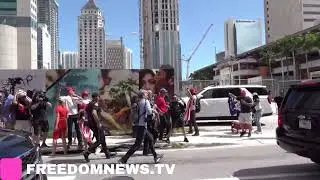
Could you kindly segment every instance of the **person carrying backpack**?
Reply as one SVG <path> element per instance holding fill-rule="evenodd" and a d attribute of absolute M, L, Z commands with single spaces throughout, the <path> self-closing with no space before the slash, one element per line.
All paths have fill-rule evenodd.
<path fill-rule="evenodd" d="M 186 136 L 186 133 L 184 128 L 184 124 L 185 124 L 183 120 L 183 116 L 186 108 L 186 104 L 180 99 L 179 99 L 177 95 L 174 95 L 173 98 L 173 102 L 172 100 L 170 110 L 173 124 L 173 128 L 177 128 L 178 127 L 177 124 L 180 123 L 180 125 L 181 125 L 184 137 L 184 142 L 189 142 Z"/>
<path fill-rule="evenodd" d="M 196 121 L 196 109 L 197 111 L 196 105 L 197 103 L 196 90 L 192 88 L 188 90 L 189 96 L 189 100 L 187 105 L 187 109 L 185 115 L 184 120 L 190 124 L 190 125 L 194 126 L 195 132 L 196 133 L 192 135 L 195 136 L 199 136 L 199 130 Z M 198 110 L 199 112 L 199 108 L 198 106 Z"/>
<path fill-rule="evenodd" d="M 154 157 L 154 162 L 157 163 L 161 160 L 162 156 L 156 153 L 155 150 L 153 142 L 153 138 L 151 134 L 147 129 L 147 116 L 152 114 L 152 110 L 150 104 L 150 103 L 146 98 L 146 94 L 144 91 L 140 91 L 138 95 L 139 100 L 137 104 L 136 104 L 138 111 L 138 116 L 132 116 L 132 120 L 134 124 L 136 127 L 136 139 L 134 145 L 131 146 L 129 150 L 118 162 L 118 163 L 123 164 L 127 163 L 128 159 L 139 149 L 142 143 L 144 138 L 148 138 L 149 144 L 150 149 Z"/>

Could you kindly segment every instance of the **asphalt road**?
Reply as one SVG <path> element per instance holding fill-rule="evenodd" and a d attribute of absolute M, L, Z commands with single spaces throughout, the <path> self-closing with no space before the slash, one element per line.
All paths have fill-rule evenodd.
<path fill-rule="evenodd" d="M 229 180 L 261 180 L 265 179 L 276 180 L 316 180 L 320 179 L 320 167 L 314 164 L 309 160 L 286 152 L 274 145 L 269 146 L 258 146 L 225 148 L 221 147 L 215 148 L 191 149 L 179 150 L 169 150 L 160 153 L 165 154 L 161 164 L 175 164 L 175 168 L 172 175 L 168 175 L 166 169 L 162 169 L 162 175 L 126 175 L 136 180 L 151 179 L 155 180 L 159 179 L 172 180 L 182 179 L 189 180 L 222 179 Z M 61 163 L 78 164 L 84 163 L 83 157 L 79 155 L 69 155 L 54 158 L 44 157 L 44 162 L 57 164 Z M 66 176 L 61 178 L 49 176 L 49 180 L 53 179 L 57 180 L 61 179 L 66 180 L 106 179 L 125 180 L 129 178 L 111 178 L 111 175 L 83 175 L 79 174 L 75 176 Z M 147 157 L 139 156 L 135 156 L 128 160 L 128 164 L 149 164 L 151 169 L 158 172 L 154 165 L 152 156 Z M 120 153 L 115 157 L 109 160 L 105 160 L 103 155 L 93 155 L 90 164 L 94 164 L 105 163 L 112 164 L 117 162 L 121 155 Z M 141 151 L 136 154 L 140 155 Z"/>

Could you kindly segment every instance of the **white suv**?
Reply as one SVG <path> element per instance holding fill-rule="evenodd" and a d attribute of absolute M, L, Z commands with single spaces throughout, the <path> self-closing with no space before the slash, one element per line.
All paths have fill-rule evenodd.
<path fill-rule="evenodd" d="M 237 116 L 231 116 L 229 109 L 228 101 L 229 95 L 227 94 L 231 93 L 239 97 L 241 89 L 245 91 L 252 97 L 252 93 L 256 92 L 259 95 L 263 109 L 263 116 L 274 114 L 272 108 L 268 101 L 268 92 L 265 86 L 255 85 L 234 85 L 232 86 L 210 86 L 205 88 L 197 94 L 197 97 L 200 98 L 201 110 L 200 112 L 196 114 L 197 119 L 204 121 L 224 120 L 226 121 L 231 120 L 235 120 Z M 187 103 L 189 98 L 187 97 L 182 99 Z"/>

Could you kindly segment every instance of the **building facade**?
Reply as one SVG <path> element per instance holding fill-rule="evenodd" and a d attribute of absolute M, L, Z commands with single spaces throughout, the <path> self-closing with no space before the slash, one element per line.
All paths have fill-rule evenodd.
<path fill-rule="evenodd" d="M 51 45 L 50 43 L 51 49 L 51 56 L 50 69 L 54 69 L 58 68 L 58 63 L 59 37 L 59 5 L 57 1 L 58 0 L 36 0 L 39 2 L 37 3 L 38 9 L 38 22 L 44 24 L 46 24 L 51 37 Z"/>
<path fill-rule="evenodd" d="M 17 28 L 12 26 L 0 24 L 0 69 L 17 69 L 18 65 L 17 60 Z"/>
<path fill-rule="evenodd" d="M 131 69 L 132 65 L 132 51 L 129 49 L 125 47 L 122 40 L 106 40 L 106 68 L 109 69 Z"/>
<path fill-rule="evenodd" d="M 175 81 L 176 91 L 180 90 L 179 89 L 179 83 L 178 83 L 181 79 L 181 53 L 179 17 L 179 0 L 140 0 L 140 24 L 141 54 L 143 54 L 143 62 L 144 68 L 152 69 L 156 69 L 161 67 L 161 65 L 171 65 L 175 70 Z"/>
<path fill-rule="evenodd" d="M 58 67 L 61 69 L 75 69 L 79 68 L 78 64 L 79 60 L 79 53 L 77 52 L 60 52 L 59 54 L 60 58 L 59 56 L 59 62 Z"/>
<path fill-rule="evenodd" d="M 13 0 L 8 2 L 8 0 L 0 0 L 0 8 L 1 6 L 0 15 L 0 24 L 3 24 L 11 26 L 16 27 L 17 31 L 17 37 L 12 37 L 12 41 L 17 41 L 17 57 L 18 69 L 37 69 L 37 0 Z"/>
<path fill-rule="evenodd" d="M 320 19 L 320 1 L 316 0 L 265 0 L 264 4 L 265 8 L 265 16 L 266 38 L 267 43 L 275 41 L 287 35 L 290 35 L 308 28 L 314 26 L 316 22 Z"/>
<path fill-rule="evenodd" d="M 51 38 L 50 34 L 48 30 L 48 26 L 45 24 L 38 24 L 38 39 L 37 37 L 38 43 L 38 69 L 51 69 L 52 67 L 51 65 L 52 61 L 51 57 L 52 53 L 51 48 Z"/>
<path fill-rule="evenodd" d="M 225 22 L 225 58 L 236 57 L 237 55 L 247 51 L 253 49 L 262 45 L 262 25 L 260 20 L 233 20 L 231 19 Z M 250 34 L 250 36 L 247 35 Z"/>
<path fill-rule="evenodd" d="M 103 15 L 100 9 L 96 5 L 94 0 L 89 0 L 86 5 L 82 8 L 80 17 L 78 19 L 78 32 L 79 46 L 78 44 L 79 50 L 79 67 L 82 68 L 101 68 L 99 69 L 105 68 L 106 64 L 106 59 L 105 36 L 105 24 Z"/>

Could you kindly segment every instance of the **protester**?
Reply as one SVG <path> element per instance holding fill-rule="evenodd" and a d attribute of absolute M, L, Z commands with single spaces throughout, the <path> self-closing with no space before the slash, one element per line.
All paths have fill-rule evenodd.
<path fill-rule="evenodd" d="M 269 89 L 268 94 L 268 98 L 267 98 L 270 105 L 272 102 L 272 93 Z"/>
<path fill-rule="evenodd" d="M 147 130 L 152 134 L 153 138 L 153 144 L 155 144 L 156 141 L 158 137 L 157 124 L 156 125 L 157 121 L 156 115 L 154 110 L 152 110 L 152 114 L 147 116 Z M 147 156 L 148 155 L 151 153 L 149 144 L 152 143 L 152 142 L 149 142 L 150 139 L 148 138 L 144 138 L 144 142 L 143 155 Z M 150 103 L 150 107 L 153 107 L 152 98 L 152 91 L 147 91 L 147 98 Z"/>
<path fill-rule="evenodd" d="M 83 91 L 81 96 L 82 98 L 82 104 L 79 105 L 79 125 L 81 133 L 82 133 L 82 137 L 84 142 L 85 150 L 88 150 L 88 144 L 89 146 L 92 144 L 92 140 L 93 136 L 91 131 L 89 127 L 88 126 L 88 122 L 87 118 L 86 109 L 91 100 L 90 100 L 89 96 L 89 92 L 87 91 Z"/>
<path fill-rule="evenodd" d="M 276 102 L 278 110 L 279 111 L 283 100 L 284 98 L 284 92 L 283 89 L 280 93 L 280 95 L 275 97 L 274 100 Z"/>
<path fill-rule="evenodd" d="M 84 151 L 84 157 L 87 162 L 89 162 L 89 156 L 91 153 L 95 153 L 97 147 L 102 146 L 102 151 L 105 155 L 108 160 L 110 157 L 110 153 L 107 147 L 105 137 L 104 131 L 101 122 L 101 113 L 102 109 L 100 108 L 98 104 L 100 97 L 98 93 L 92 93 L 92 100 L 88 105 L 86 109 L 86 111 L 88 119 L 88 126 L 93 132 L 96 139 L 96 142 L 89 147 L 87 151 Z"/>
<path fill-rule="evenodd" d="M 13 130 L 14 129 L 15 121 L 13 114 L 12 107 L 13 102 L 15 97 L 13 95 L 9 94 L 9 91 L 5 89 L 0 93 L 2 94 L 1 107 L 1 118 L 2 118 L 6 128 L 9 129 Z"/>
<path fill-rule="evenodd" d="M 43 133 L 42 138 L 43 141 L 41 147 L 48 147 L 48 145 L 46 143 L 46 138 L 47 140 L 49 130 L 48 113 L 47 114 L 48 108 L 52 107 L 51 103 L 48 102 L 48 100 L 43 92 L 37 92 L 34 96 L 32 101 L 31 110 L 33 117 L 32 116 L 32 121 L 34 132 L 34 140 L 35 144 L 40 144 L 40 131 Z"/>
<path fill-rule="evenodd" d="M 196 111 L 196 100 L 197 100 L 195 88 L 194 90 L 193 88 L 188 90 L 189 96 L 189 100 L 187 104 L 187 107 L 185 115 L 184 120 L 189 123 L 189 125 L 194 127 L 195 131 L 195 135 L 194 133 L 193 136 L 199 136 L 199 130 L 196 121 L 196 115 L 195 117 Z"/>
<path fill-rule="evenodd" d="M 147 124 L 146 119 L 147 121 L 147 116 L 152 114 L 152 110 L 150 104 L 150 102 L 146 99 L 146 95 L 144 91 L 140 91 L 138 95 L 139 101 L 137 104 L 138 108 L 138 115 L 136 119 L 134 119 L 134 123 L 137 129 L 137 133 L 136 138 L 134 145 L 130 147 L 129 151 L 119 160 L 119 163 L 123 164 L 127 163 L 128 160 L 140 147 L 144 138 L 148 138 L 149 143 L 149 147 L 154 157 L 154 163 L 158 163 L 162 157 L 162 155 L 158 155 L 155 151 L 154 147 L 153 138 L 151 134 L 147 129 Z"/>
<path fill-rule="evenodd" d="M 168 135 L 170 135 L 170 130 L 171 130 L 170 124 L 168 118 L 168 114 L 167 116 L 169 106 L 165 100 L 166 88 L 165 90 L 164 88 L 160 90 L 160 93 L 156 100 L 156 107 L 158 111 L 160 118 L 159 136 L 159 140 L 163 140 L 164 132 L 165 128 L 167 132 L 167 136 L 166 142 L 170 142 L 170 136 L 169 137 Z"/>
<path fill-rule="evenodd" d="M 172 120 L 173 127 L 171 128 L 176 128 L 178 123 L 182 126 L 182 130 L 184 137 L 184 142 L 189 142 L 186 136 L 186 133 L 184 127 L 185 124 L 183 118 L 185 112 L 186 106 L 186 104 L 180 99 L 179 99 L 177 95 L 174 95 L 173 97 L 173 101 L 172 101 L 170 109 Z"/>
<path fill-rule="evenodd" d="M 240 137 L 243 137 L 246 133 L 246 129 L 248 129 L 249 130 L 248 135 L 249 138 L 251 136 L 252 128 L 252 110 L 253 104 L 252 99 L 248 96 L 247 95 L 246 91 L 242 90 L 241 89 L 240 96 L 238 99 L 240 102 L 241 110 L 239 115 L 239 119 L 240 125 L 242 131 L 240 135 Z"/>
<path fill-rule="evenodd" d="M 13 114 L 15 122 L 14 125 L 15 123 L 14 129 L 17 130 L 21 130 L 26 131 L 32 133 L 32 129 L 31 118 L 32 116 L 30 107 L 32 100 L 28 97 L 27 96 L 26 92 L 22 90 L 19 90 L 16 94 L 13 103 Z"/>
<path fill-rule="evenodd" d="M 69 112 L 67 108 L 66 103 L 63 99 L 60 98 L 58 101 L 58 105 L 56 108 L 56 119 L 54 125 L 53 142 L 53 146 L 52 155 L 55 155 L 56 151 L 57 144 L 57 140 L 60 138 L 62 139 L 64 154 L 67 154 L 67 148 L 66 139 L 68 130 L 67 121 Z"/>
<path fill-rule="evenodd" d="M 262 133 L 261 124 L 260 120 L 262 116 L 262 107 L 259 97 L 257 93 L 253 93 L 253 104 L 254 118 L 255 124 L 256 122 L 257 130 L 254 132 L 258 134 Z"/>
<path fill-rule="evenodd" d="M 78 112 L 78 105 L 82 104 L 82 99 L 80 96 L 76 95 L 75 90 L 72 88 L 68 88 L 68 95 L 63 97 L 63 101 L 64 99 L 66 102 L 66 106 L 67 106 L 69 111 L 68 122 L 68 149 L 70 149 L 70 147 L 72 144 L 72 138 L 73 124 L 74 124 L 76 132 L 76 134 L 78 142 L 78 148 L 80 151 L 83 147 L 82 142 L 82 135 L 79 127 L 78 120 L 79 115 Z"/>

